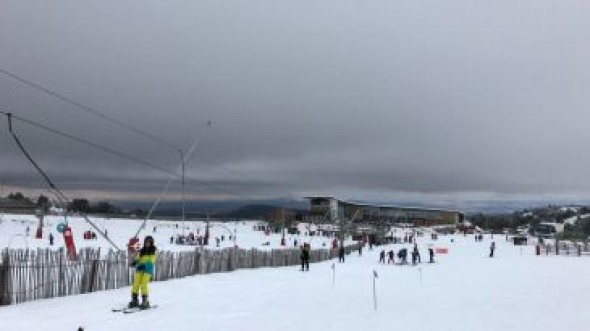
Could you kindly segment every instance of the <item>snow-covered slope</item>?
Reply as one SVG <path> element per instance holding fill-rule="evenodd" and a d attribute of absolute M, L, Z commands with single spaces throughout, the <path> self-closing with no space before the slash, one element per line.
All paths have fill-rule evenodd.
<path fill-rule="evenodd" d="M 151 284 L 151 298 L 160 308 L 129 315 L 111 312 L 109 308 L 127 303 L 130 288 L 34 302 L 0 308 L 0 330 L 75 330 L 82 325 L 87 331 L 102 330 L 270 330 L 336 330 L 340 331 L 390 329 L 394 330 L 455 331 L 467 330 L 496 331 L 514 330 L 523 331 L 586 330 L 590 324 L 590 315 L 584 313 L 590 306 L 583 293 L 590 293 L 590 285 L 585 276 L 590 273 L 590 265 L 585 257 L 534 256 L 533 247 L 514 247 L 496 235 L 497 250 L 495 258 L 486 257 L 491 239 L 487 236 L 483 242 L 475 242 L 471 236 L 440 237 L 435 243 L 424 237 L 419 238 L 422 259 L 426 259 L 426 247 L 432 244 L 436 247 L 447 247 L 450 254 L 437 256 L 437 264 L 422 264 L 416 267 L 377 264 L 380 249 L 397 251 L 401 246 L 392 245 L 348 256 L 345 264 L 335 263 L 335 285 L 332 285 L 332 261 L 312 265 L 310 272 L 298 272 L 297 267 L 245 270 L 223 274 L 213 274 Z M 378 309 L 374 311 L 372 292 L 373 270 L 377 271 L 376 287 Z"/>
<path fill-rule="evenodd" d="M 54 248 L 64 247 L 63 236 L 57 232 L 56 228 L 59 223 L 64 222 L 64 217 L 52 216 L 44 217 L 43 239 L 34 239 L 39 220 L 33 215 L 16 215 L 6 214 L 0 216 L 0 247 L 23 248 L 49 247 L 48 233 L 53 233 L 55 239 Z M 237 238 L 235 242 L 238 247 L 264 249 L 280 248 L 281 234 L 272 233 L 267 236 L 263 231 L 255 231 L 254 227 L 260 222 L 254 221 L 246 221 L 242 222 L 222 223 L 210 222 L 210 244 L 208 248 L 217 249 L 215 238 L 223 236 L 224 240 L 220 244 L 220 248 L 233 246 L 234 242 L 228 238 L 235 233 Z M 194 246 L 170 244 L 170 238 L 182 234 L 187 235 L 191 233 L 203 235 L 205 231 L 205 222 L 184 222 L 184 232 L 182 222 L 178 222 L 158 220 L 149 220 L 144 228 L 140 233 L 140 237 L 147 235 L 153 235 L 159 250 L 193 250 Z M 91 218 L 94 224 L 102 230 L 107 230 L 108 235 L 120 249 L 125 249 L 127 243 L 140 227 L 142 220 L 124 219 Z M 81 217 L 67 217 L 68 223 L 74 233 L 76 248 L 87 247 L 110 247 L 109 243 L 99 235 L 96 240 L 83 240 L 83 233 L 88 230 L 95 230 Z M 299 244 L 303 241 L 312 243 L 312 247 L 319 248 L 325 244 L 328 248 L 330 238 L 307 236 L 305 226 L 301 225 L 301 236 L 290 235 L 286 236 L 288 247 L 293 247 L 297 238 Z M 267 241 L 271 245 L 264 245 Z"/>

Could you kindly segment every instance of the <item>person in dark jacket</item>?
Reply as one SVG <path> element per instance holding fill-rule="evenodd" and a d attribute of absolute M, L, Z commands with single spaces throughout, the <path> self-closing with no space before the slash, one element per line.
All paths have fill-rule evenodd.
<path fill-rule="evenodd" d="M 490 258 L 494 257 L 495 246 L 495 242 L 492 242 L 490 246 L 490 252 L 489 256 Z"/>
<path fill-rule="evenodd" d="M 303 244 L 305 245 L 301 246 L 301 271 L 309 271 L 310 248 L 309 244 L 305 243 Z"/>
<path fill-rule="evenodd" d="M 400 259 L 400 264 L 407 264 L 407 250 L 408 249 L 404 248 L 400 250 L 399 250 L 397 254 L 398 255 L 398 259 Z"/>
<path fill-rule="evenodd" d="M 385 263 L 385 250 L 383 250 L 380 252 L 380 256 L 379 263 Z"/>
<path fill-rule="evenodd" d="M 338 255 L 339 257 L 339 262 L 344 263 L 345 261 L 345 250 L 344 246 L 340 246 Z"/>
<path fill-rule="evenodd" d="M 395 263 L 394 258 L 395 254 L 393 250 L 389 250 L 391 251 L 388 251 L 388 259 L 387 263 L 389 264 L 390 263 Z"/>
<path fill-rule="evenodd" d="M 429 255 L 430 259 L 429 263 L 434 263 L 434 252 L 433 248 L 429 248 Z"/>
<path fill-rule="evenodd" d="M 421 263 L 421 257 L 418 249 L 417 244 L 415 244 L 413 250 L 413 260 L 415 259 L 416 261 L 414 263 L 415 265 L 417 261 L 417 263 Z"/>

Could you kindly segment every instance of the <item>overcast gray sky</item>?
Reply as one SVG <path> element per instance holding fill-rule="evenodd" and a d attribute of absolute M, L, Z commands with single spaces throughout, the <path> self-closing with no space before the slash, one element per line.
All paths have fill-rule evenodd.
<path fill-rule="evenodd" d="M 325 194 L 358 199 L 394 200 L 410 196 L 419 199 L 463 199 L 500 196 L 590 196 L 590 2 L 585 0 L 467 1 L 236 0 L 178 1 L 54 1 L 0 0 L 0 68 L 15 73 L 187 150 L 197 135 L 203 137 L 189 166 L 190 195 L 195 198 L 241 198 Z M 87 147 L 18 122 L 15 128 L 32 154 L 66 192 L 103 197 L 149 197 L 160 191 L 169 175 Z M 0 74 L 0 108 L 176 171 L 179 157 L 174 151 Z M 0 179 L 8 186 L 44 187 L 42 180 L 17 150 L 2 119 L 0 131 Z M 214 125 L 204 129 L 210 119 Z"/>

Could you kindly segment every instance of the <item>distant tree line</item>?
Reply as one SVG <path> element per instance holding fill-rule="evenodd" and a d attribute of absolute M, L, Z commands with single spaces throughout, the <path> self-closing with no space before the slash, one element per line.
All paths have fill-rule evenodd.
<path fill-rule="evenodd" d="M 543 222 L 564 224 L 566 219 L 570 219 L 575 217 L 575 221 L 564 225 L 564 231 L 560 236 L 564 239 L 584 239 L 590 236 L 590 217 L 586 218 L 582 218 L 581 216 L 590 214 L 590 207 L 587 206 L 579 207 L 575 210 L 572 208 L 564 208 L 550 205 L 546 207 L 516 211 L 514 213 L 496 214 L 484 214 L 480 213 L 469 216 L 469 219 L 472 224 L 486 230 L 497 232 L 501 232 L 505 230 L 515 233 L 518 228 L 527 226 L 531 228 Z"/>
<path fill-rule="evenodd" d="M 86 199 L 73 199 L 71 203 L 67 206 L 69 210 L 75 212 L 89 213 L 102 214 L 120 214 L 124 212 L 118 207 L 106 201 L 100 201 L 95 203 L 91 203 Z"/>
<path fill-rule="evenodd" d="M 73 199 L 67 206 L 67 210 L 74 212 L 101 214 L 123 214 L 123 211 L 117 206 L 107 201 L 100 201 L 92 203 L 87 199 L 82 198 L 80 199 Z M 40 210 L 47 212 L 54 205 L 47 196 L 41 195 L 35 200 L 26 196 L 20 192 L 16 192 L 8 194 L 7 199 L 33 204 L 38 206 Z M 141 210 L 137 210 L 133 212 L 136 215 L 141 216 L 145 215 L 145 212 Z"/>
<path fill-rule="evenodd" d="M 45 196 L 40 194 L 35 203 L 33 199 L 26 196 L 23 193 L 19 192 L 12 192 L 8 194 L 7 199 L 22 202 L 33 205 L 37 205 L 41 210 L 47 211 L 51 206 L 50 200 Z"/>

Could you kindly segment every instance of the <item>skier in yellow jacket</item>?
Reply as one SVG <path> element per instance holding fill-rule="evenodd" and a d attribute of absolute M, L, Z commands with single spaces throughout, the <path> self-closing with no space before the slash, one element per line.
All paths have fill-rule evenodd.
<path fill-rule="evenodd" d="M 146 236 L 144 240 L 144 244 L 140 251 L 138 256 L 134 260 L 131 265 L 135 267 L 136 270 L 134 274 L 134 278 L 132 288 L 132 299 L 128 306 L 131 308 L 138 307 L 141 309 L 148 309 L 150 306 L 148 299 L 149 294 L 148 283 L 153 278 L 155 261 L 156 261 L 156 248 L 154 244 L 154 238 L 151 236 Z M 138 301 L 138 296 L 141 291 L 142 301 L 141 306 Z"/>

